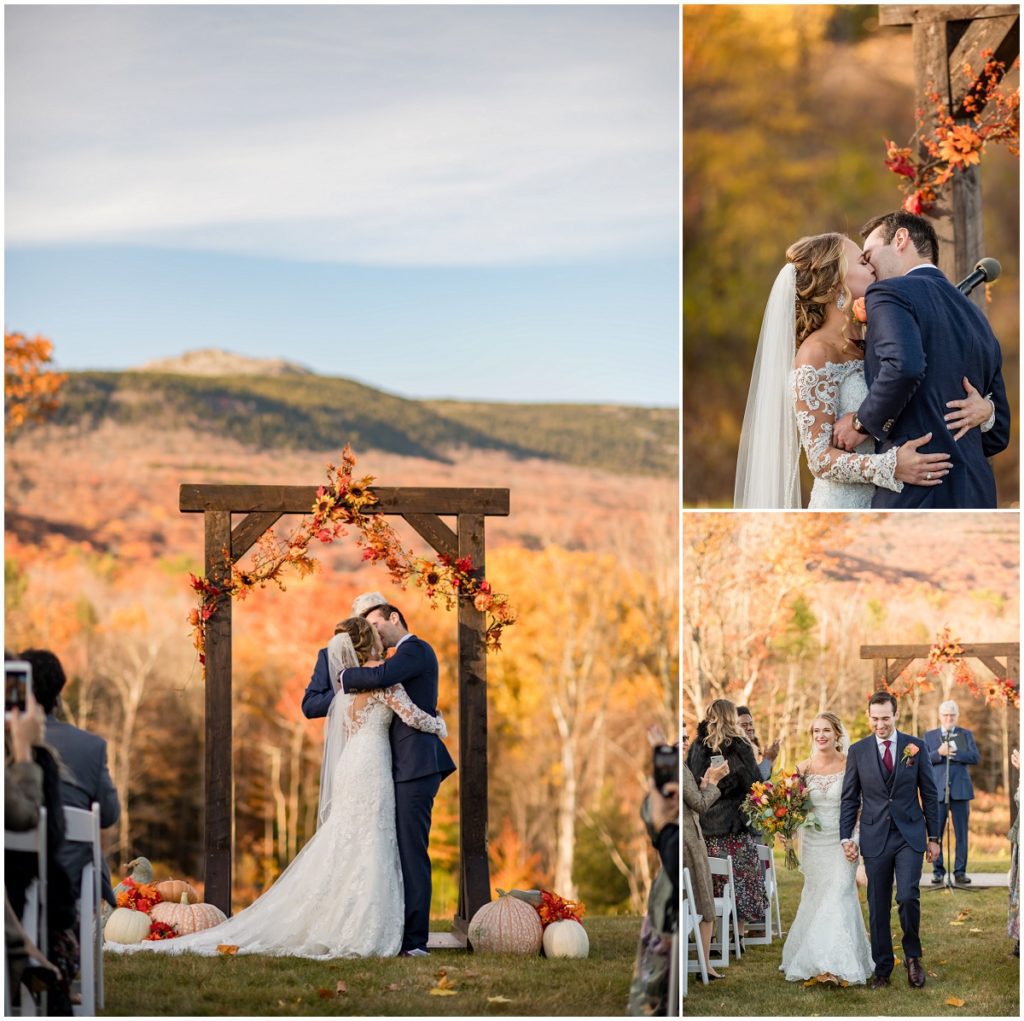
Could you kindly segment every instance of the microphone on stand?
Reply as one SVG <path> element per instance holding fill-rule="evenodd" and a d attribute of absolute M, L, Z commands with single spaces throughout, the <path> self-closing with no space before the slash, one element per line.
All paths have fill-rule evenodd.
<path fill-rule="evenodd" d="M 995 259 L 988 256 L 979 260 L 970 274 L 955 286 L 966 296 L 970 294 L 979 284 L 993 282 L 1001 275 L 1001 264 Z"/>

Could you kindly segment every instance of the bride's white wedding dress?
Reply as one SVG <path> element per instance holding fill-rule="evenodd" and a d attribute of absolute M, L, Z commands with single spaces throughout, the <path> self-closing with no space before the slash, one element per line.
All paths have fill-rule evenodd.
<path fill-rule="evenodd" d="M 874 966 L 856 887 L 856 864 L 847 861 L 839 840 L 839 820 L 843 773 L 826 775 L 807 774 L 811 805 L 821 827 L 820 832 L 809 827 L 801 828 L 801 869 L 805 878 L 798 911 L 786 940 L 780 967 L 787 980 L 805 980 L 827 972 L 852 984 L 865 983 L 873 973 Z"/>
<path fill-rule="evenodd" d="M 219 945 L 238 946 L 238 953 L 319 958 L 394 956 L 400 951 L 404 925 L 403 884 L 398 852 L 389 728 L 394 713 L 414 728 L 446 736 L 444 722 L 417 708 L 399 684 L 391 688 L 367 693 L 369 698 L 339 695 L 334 699 L 345 707 L 328 725 L 341 728 L 341 751 L 331 766 L 329 812 L 321 808 L 320 827 L 272 886 L 250 906 L 214 928 L 172 939 L 128 945 L 105 943 L 105 949 L 120 952 L 142 951 L 217 955 Z"/>
<path fill-rule="evenodd" d="M 800 439 L 811 471 L 815 478 L 808 505 L 809 509 L 857 509 L 870 507 L 875 485 L 899 492 L 904 485 L 895 479 L 897 447 L 882 454 L 874 454 L 874 441 L 869 437 L 852 452 L 840 452 L 832 448 L 834 422 L 844 414 L 856 412 L 868 394 L 863 360 L 856 359 L 840 363 L 825 362 L 820 366 L 804 364 L 790 372 L 790 391 Z"/>

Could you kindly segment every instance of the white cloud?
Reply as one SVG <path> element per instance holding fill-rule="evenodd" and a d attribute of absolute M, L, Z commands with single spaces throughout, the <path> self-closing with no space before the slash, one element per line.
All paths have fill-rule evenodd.
<path fill-rule="evenodd" d="M 7 239 L 9 244 L 122 241 L 326 260 L 379 263 L 513 262 L 667 250 L 674 242 L 677 219 L 677 43 L 674 8 L 140 7 L 8 8 L 7 13 Z"/>

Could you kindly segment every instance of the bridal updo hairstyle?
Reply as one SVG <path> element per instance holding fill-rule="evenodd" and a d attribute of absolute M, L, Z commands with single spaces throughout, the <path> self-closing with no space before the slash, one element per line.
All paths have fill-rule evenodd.
<path fill-rule="evenodd" d="M 822 720 L 827 721 L 836 735 L 834 745 L 835 750 L 842 753 L 844 750 L 844 742 L 846 738 L 846 732 L 841 721 L 836 714 L 826 711 L 817 714 L 812 720 L 809 726 L 808 731 L 809 736 L 813 739 L 813 731 L 814 725 L 817 721 Z"/>
<path fill-rule="evenodd" d="M 352 641 L 358 659 L 361 665 L 368 660 L 380 657 L 379 640 L 372 625 L 364 617 L 353 617 L 342 621 L 335 626 L 334 634 L 344 633 L 348 634 Z"/>
<path fill-rule="evenodd" d="M 846 285 L 847 262 L 844 247 L 846 236 L 840 233 L 826 233 L 802 238 L 790 245 L 785 256 L 796 268 L 796 343 L 797 349 L 805 339 L 823 326 L 830 307 L 840 295 L 844 296 L 848 308 L 853 296 Z"/>
<path fill-rule="evenodd" d="M 717 699 L 710 704 L 706 712 L 704 723 L 705 728 L 704 743 L 717 754 L 722 752 L 723 746 L 731 741 L 740 741 L 750 746 L 750 741 L 738 721 L 737 706 L 727 699 Z"/>

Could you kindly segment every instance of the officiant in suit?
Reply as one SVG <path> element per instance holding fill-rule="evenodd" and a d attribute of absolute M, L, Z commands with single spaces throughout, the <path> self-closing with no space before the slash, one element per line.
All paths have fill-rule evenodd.
<path fill-rule="evenodd" d="M 862 260 L 871 267 L 876 280 L 866 291 L 867 328 L 864 367 L 869 393 L 856 413 L 837 420 L 834 433 L 836 445 L 851 451 L 869 435 L 876 440 L 876 453 L 883 453 L 907 440 L 930 433 L 932 439 L 920 449 L 926 453 L 946 452 L 954 464 L 950 473 L 936 486 L 905 484 L 900 493 L 878 487 L 871 506 L 879 508 L 994 508 L 998 504 L 994 477 L 987 459 L 1007 448 L 1010 436 L 1010 412 L 1001 371 L 1001 349 L 982 311 L 964 295 L 938 270 L 938 239 L 932 226 L 924 219 L 902 210 L 871 219 L 861 231 L 865 239 Z M 946 423 L 950 395 L 964 392 L 967 380 L 991 401 L 993 413 L 988 422 L 956 439 Z"/>
<path fill-rule="evenodd" d="M 937 793 L 940 817 L 940 853 L 933 867 L 932 883 L 937 885 L 944 881 L 946 870 L 941 846 L 948 815 L 952 815 L 956 849 L 953 869 L 956 882 L 965 886 L 972 881 L 966 874 L 968 853 L 970 802 L 974 797 L 974 791 L 968 767 L 979 763 L 980 755 L 972 732 L 958 726 L 959 708 L 955 701 L 947 700 L 939 708 L 940 728 L 927 731 L 924 737 L 930 756 Z M 948 761 L 949 808 L 947 813 L 945 792 Z"/>

